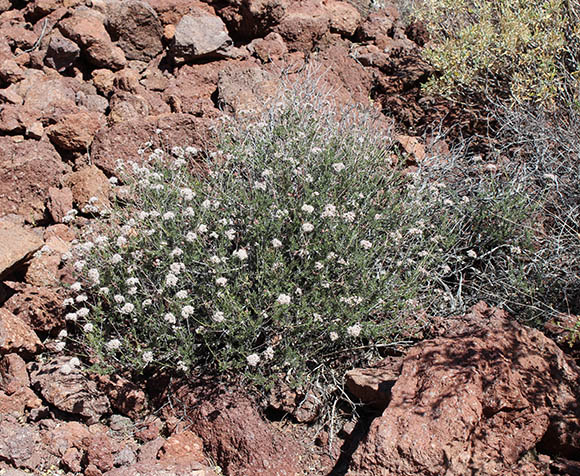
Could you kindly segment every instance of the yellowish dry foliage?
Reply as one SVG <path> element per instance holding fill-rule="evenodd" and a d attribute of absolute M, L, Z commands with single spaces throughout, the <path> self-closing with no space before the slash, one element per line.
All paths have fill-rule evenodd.
<path fill-rule="evenodd" d="M 580 55 L 580 6 L 577 0 L 546 0 L 533 2 L 518 0 L 421 0 L 414 5 L 414 18 L 424 22 L 431 36 L 432 41 L 425 51 L 426 58 L 441 72 L 441 77 L 433 78 L 426 86 L 428 91 L 463 100 L 485 97 L 498 97 L 517 102 L 533 102 L 547 107 L 561 102 L 578 104 L 579 95 Z"/>

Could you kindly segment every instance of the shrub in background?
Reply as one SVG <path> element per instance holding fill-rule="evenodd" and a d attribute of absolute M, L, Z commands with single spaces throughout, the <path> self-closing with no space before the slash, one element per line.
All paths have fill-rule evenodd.
<path fill-rule="evenodd" d="M 579 98 L 578 79 L 580 64 L 580 4 L 575 0 L 543 0 L 536 2 L 517 0 L 419 0 L 414 2 L 413 15 L 415 19 L 424 21 L 433 41 L 424 54 L 440 73 L 439 77 L 434 78 L 426 85 L 429 91 L 457 99 L 480 102 L 487 97 L 508 99 L 518 102 L 532 102 L 552 107 L 556 102 L 577 103 Z"/>
<path fill-rule="evenodd" d="M 224 130 L 218 153 L 209 155 L 181 148 L 143 152 L 142 162 L 127 164 L 118 172 L 127 192 L 116 204 L 106 222 L 98 223 L 75 248 L 75 264 L 80 280 L 72 286 L 75 296 L 68 299 L 68 320 L 77 322 L 89 350 L 101 366 L 138 370 L 151 366 L 179 369 L 195 374 L 244 375 L 263 389 L 281 377 L 295 388 L 306 383 L 328 385 L 354 365 L 364 365 L 384 348 L 428 326 L 425 315 L 458 313 L 481 298 L 516 311 L 519 305 L 537 307 L 542 279 L 540 268 L 534 266 L 534 213 L 541 199 L 527 195 L 526 186 L 482 165 L 479 173 L 464 177 L 447 175 L 454 160 L 432 165 L 412 176 L 406 176 L 392 163 L 395 156 L 389 135 L 373 126 L 371 117 L 356 111 L 337 111 L 312 89 L 300 86 L 291 90 L 257 123 L 234 123 Z"/>

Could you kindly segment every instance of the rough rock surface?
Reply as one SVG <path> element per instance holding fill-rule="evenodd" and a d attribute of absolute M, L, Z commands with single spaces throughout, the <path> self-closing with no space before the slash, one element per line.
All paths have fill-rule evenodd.
<path fill-rule="evenodd" d="M 33 253 L 42 247 L 43 241 L 41 237 L 31 230 L 13 222 L 4 222 L 0 224 L 0 278 L 4 278 L 10 274 L 15 272 L 23 263 L 31 257 Z"/>
<path fill-rule="evenodd" d="M 85 376 L 81 369 L 68 366 L 67 371 L 63 370 L 63 366 L 68 365 L 71 357 L 59 357 L 45 364 L 35 363 L 30 375 L 32 385 L 43 397 L 49 403 L 62 411 L 79 415 L 90 420 L 98 420 L 101 416 L 110 412 L 110 404 L 105 395 L 98 391 L 96 384 Z"/>
<path fill-rule="evenodd" d="M 9 283 L 17 292 L 6 301 L 4 307 L 33 328 L 36 332 L 48 333 L 54 330 L 62 328 L 64 324 L 61 293 L 56 289 L 44 287 L 27 286 L 19 283 Z"/>
<path fill-rule="evenodd" d="M 185 15 L 176 26 L 174 37 L 174 44 L 172 48 L 172 52 L 175 58 L 186 61 L 206 57 L 212 55 L 216 55 L 218 51 L 222 50 L 231 44 L 231 39 L 223 22 L 219 17 L 213 16 L 200 9 L 191 14 Z"/>
<path fill-rule="evenodd" d="M 535 466 L 521 457 L 536 446 L 565 454 L 580 454 L 580 411 L 577 398 L 580 375 L 577 368 L 552 341 L 539 332 L 507 319 L 506 314 L 480 304 L 468 315 L 454 322 L 450 319 L 447 336 L 423 342 L 412 348 L 404 359 L 401 374 L 392 390 L 392 399 L 382 416 L 376 419 L 363 443 L 354 454 L 349 475 L 364 476 L 434 474 L 461 475 L 470 474 L 503 475 L 530 474 Z"/>
<path fill-rule="evenodd" d="M 26 323 L 4 308 L 0 308 L 0 354 L 16 353 L 26 355 L 33 355 L 40 351 L 42 344 L 38 337 L 30 327 Z"/>
<path fill-rule="evenodd" d="M 27 218 L 42 219 L 44 212 L 44 203 L 49 187 L 57 185 L 62 175 L 70 169 L 61 159 L 52 145 L 47 141 L 16 141 L 11 137 L 0 137 L 0 199 L 0 215 L 5 215 L 11 213 L 19 214 Z"/>
<path fill-rule="evenodd" d="M 200 398 L 191 413 L 192 429 L 203 440 L 206 451 L 215 459 L 227 475 L 238 476 L 251 474 L 256 476 L 297 475 L 301 472 L 296 464 L 296 455 L 300 454 L 300 449 L 294 441 L 277 432 L 267 424 L 257 412 L 253 403 L 244 396 L 221 394 L 207 398 Z"/>

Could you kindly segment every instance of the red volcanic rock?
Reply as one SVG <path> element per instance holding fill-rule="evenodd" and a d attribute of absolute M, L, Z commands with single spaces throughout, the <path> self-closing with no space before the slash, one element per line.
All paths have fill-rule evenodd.
<path fill-rule="evenodd" d="M 249 40 L 253 38 L 262 37 L 281 21 L 285 15 L 289 4 L 288 0 L 228 0 L 224 6 L 220 8 L 219 13 L 220 17 L 226 22 L 229 30 L 234 38 L 242 40 Z"/>
<path fill-rule="evenodd" d="M 579 371 L 554 343 L 540 332 L 510 321 L 504 313 L 480 304 L 468 315 L 450 322 L 446 336 L 423 342 L 412 348 L 404 359 L 401 374 L 392 390 L 392 400 L 382 416 L 374 421 L 368 434 L 353 456 L 349 475 L 364 476 L 432 474 L 462 475 L 467 474 L 482 474 L 523 475 L 538 470 L 533 464 L 520 461 L 521 457 L 536 446 L 563 454 L 576 454 L 580 451 L 579 386 Z"/>
<path fill-rule="evenodd" d="M 48 191 L 47 209 L 51 215 L 54 222 L 57 223 L 61 223 L 67 212 L 73 208 L 73 195 L 71 189 L 66 187 L 61 189 L 54 187 L 50 187 Z"/>
<path fill-rule="evenodd" d="M 122 49 L 114 45 L 103 24 L 104 19 L 91 10 L 83 10 L 79 9 L 71 16 L 60 21 L 58 25 L 60 30 L 63 35 L 78 44 L 85 53 L 93 66 L 99 68 L 108 68 L 114 70 L 120 69 L 126 65 L 126 59 Z"/>
<path fill-rule="evenodd" d="M 156 56 L 162 51 L 163 47 L 161 40 L 163 29 L 156 12 L 147 2 L 139 0 L 108 1 L 107 8 L 107 26 L 128 60 L 138 60 L 147 61 Z"/>
<path fill-rule="evenodd" d="M 70 357 L 60 357 L 46 363 L 35 363 L 30 373 L 30 377 L 33 388 L 39 392 L 46 401 L 60 410 L 71 414 L 75 414 L 91 420 L 97 420 L 103 415 L 110 412 L 109 402 L 105 395 L 98 390 L 96 384 L 87 378 L 82 370 L 77 367 L 69 367 L 66 372 L 61 371 L 63 366 L 69 362 Z"/>
<path fill-rule="evenodd" d="M 100 127 L 104 123 L 102 115 L 95 112 L 78 112 L 78 113 L 62 116 L 56 124 L 47 128 L 47 134 L 51 141 L 57 149 L 68 151 L 76 151 L 83 152 L 87 150 L 91 144 L 95 133 Z"/>
<path fill-rule="evenodd" d="M 183 431 L 183 432 L 175 434 L 168 438 L 164 443 L 158 454 L 158 459 L 162 462 L 183 462 L 181 461 L 205 463 L 205 456 L 203 452 L 203 443 L 200 437 L 190 431 Z"/>
<path fill-rule="evenodd" d="M 6 309 L 0 307 L 0 354 L 16 353 L 26 355 L 33 355 L 39 352 L 42 348 L 42 344 L 35 332 L 23 321 Z"/>
<path fill-rule="evenodd" d="M 26 364 L 20 356 L 16 354 L 8 354 L 0 359 L 0 390 L 10 395 L 23 388 L 29 387 L 30 382 L 26 368 Z"/>
<path fill-rule="evenodd" d="M 64 164 L 52 145 L 46 140 L 38 141 L 34 140 L 17 142 L 11 137 L 0 137 L 0 215 L 11 214 L 19 214 L 30 219 L 41 219 L 44 214 L 44 202 L 49 188 L 58 184 L 62 175 L 71 169 Z"/>
<path fill-rule="evenodd" d="M 346 373 L 345 378 L 345 383 L 348 390 L 363 403 L 370 405 L 383 411 L 389 404 L 391 397 L 391 390 L 397 379 L 401 370 L 402 358 L 392 357 L 383 360 L 372 367 L 363 369 L 354 369 Z"/>
<path fill-rule="evenodd" d="M 361 15 L 357 9 L 351 4 L 347 2 L 331 0 L 324 6 L 329 16 L 330 22 L 330 30 L 349 37 L 353 35 L 362 20 Z"/>
<path fill-rule="evenodd" d="M 59 35 L 54 35 L 49 42 L 44 60 L 45 64 L 50 67 L 55 69 L 60 72 L 67 70 L 80 56 L 80 48 L 76 43 Z"/>
<path fill-rule="evenodd" d="M 241 69 L 225 69 L 220 72 L 218 84 L 218 101 L 221 107 L 233 114 L 253 113 L 254 114 L 262 112 L 272 98 L 274 98 L 279 90 L 279 78 L 275 75 L 263 70 L 258 67 L 248 67 Z"/>
<path fill-rule="evenodd" d="M 30 229 L 26 228 L 19 224 L 7 221 L 9 222 L 0 223 L 0 279 L 5 277 L 21 268 L 24 263 L 32 257 L 33 253 L 42 247 L 43 243 L 42 238 L 36 233 Z"/>
<path fill-rule="evenodd" d="M 60 329 L 64 326 L 62 303 L 63 298 L 58 289 L 53 288 L 29 286 L 18 283 L 10 283 L 10 287 L 14 287 L 18 292 L 9 298 L 3 306 L 29 325 L 36 331 L 45 333 L 50 332 L 56 329 Z"/>
<path fill-rule="evenodd" d="M 106 176 L 100 169 L 93 165 L 91 165 L 65 176 L 62 181 L 63 185 L 71 189 L 74 202 L 78 208 L 82 210 L 88 205 L 92 205 L 100 209 L 107 208 L 111 205 L 109 199 L 111 192 L 111 186 Z"/>
<path fill-rule="evenodd" d="M 318 42 L 329 30 L 329 18 L 328 14 L 324 9 L 321 0 L 306 0 L 291 3 L 288 8 L 286 14 L 281 20 L 279 24 L 274 27 L 274 31 L 279 33 L 286 43 L 290 51 L 297 51 L 310 52 Z"/>
<path fill-rule="evenodd" d="M 192 410 L 192 430 L 202 438 L 206 450 L 218 463 L 225 473 L 231 476 L 253 475 L 258 476 L 293 476 L 301 473 L 297 460 L 300 450 L 296 443 L 275 430 L 264 421 L 250 401 L 243 396 L 222 394 L 200 401 Z"/>
<path fill-rule="evenodd" d="M 272 32 L 267 35 L 266 37 L 253 40 L 248 46 L 248 50 L 255 56 L 259 58 L 262 62 L 266 63 L 280 58 L 286 54 L 288 50 L 282 38 L 278 33 Z"/>
<path fill-rule="evenodd" d="M 45 455 L 45 450 L 42 446 L 39 433 L 34 427 L 11 422 L 3 422 L 0 426 L 0 460 L 5 461 L 19 468 L 34 470 L 42 463 L 49 463 L 52 461 L 43 459 Z"/>

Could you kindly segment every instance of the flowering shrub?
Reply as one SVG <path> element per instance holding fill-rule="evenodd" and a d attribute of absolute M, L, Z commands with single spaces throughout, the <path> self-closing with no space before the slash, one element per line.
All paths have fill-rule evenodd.
<path fill-rule="evenodd" d="M 531 218 L 530 207 L 520 190 L 499 186 L 493 173 L 484 173 L 466 189 L 449 186 L 419 173 L 411 180 L 391 163 L 395 156 L 390 137 L 372 126 L 371 118 L 359 113 L 337 113 L 314 94 L 303 91 L 289 95 L 266 115 L 262 123 L 237 124 L 225 130 L 218 154 L 203 155 L 191 148 L 144 152 L 140 161 L 120 167 L 119 176 L 126 189 L 105 223 L 96 224 L 87 234 L 87 241 L 77 245 L 75 268 L 79 275 L 66 319 L 77 322 L 95 359 L 113 366 L 139 370 L 152 365 L 197 373 L 244 374 L 260 385 L 267 385 L 275 374 L 294 385 L 361 364 L 379 350 L 425 326 L 419 309 L 440 314 L 454 312 L 484 296 L 468 290 L 482 291 L 491 278 L 510 283 L 509 296 L 491 296 L 500 305 L 529 291 L 521 276 L 532 252 L 528 222 Z"/>
<path fill-rule="evenodd" d="M 414 18 L 425 22 L 433 41 L 425 51 L 425 55 L 441 73 L 440 77 L 433 78 L 428 85 L 429 90 L 454 98 L 467 99 L 480 99 L 486 96 L 505 98 L 519 102 L 532 102 L 548 106 L 561 102 L 572 102 L 578 104 L 578 90 L 580 27 L 578 20 L 580 6 L 576 0 L 544 0 L 536 2 L 528 2 L 508 0 L 414 0 Z"/>

